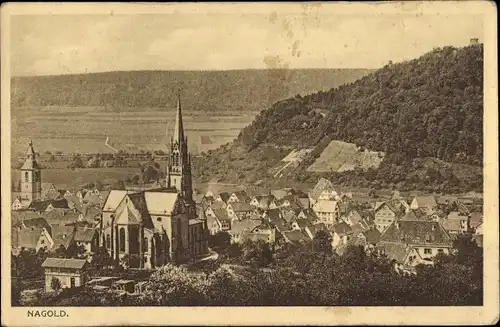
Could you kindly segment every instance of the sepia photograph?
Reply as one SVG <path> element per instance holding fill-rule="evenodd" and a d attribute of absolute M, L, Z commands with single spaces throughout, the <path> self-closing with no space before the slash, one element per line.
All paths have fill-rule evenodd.
<path fill-rule="evenodd" d="M 59 4 L 9 4 L 2 6 L 2 287 L 2 325 L 164 324 L 230 324 L 273 323 L 292 324 L 322 324 L 393 323 L 404 324 L 460 322 L 491 324 L 498 322 L 498 133 L 496 9 L 492 1 L 456 2 L 334 3 L 313 2 L 281 3 Z M 184 309 L 171 320 L 165 312 Z M 239 320 L 237 311 L 254 317 Z"/>

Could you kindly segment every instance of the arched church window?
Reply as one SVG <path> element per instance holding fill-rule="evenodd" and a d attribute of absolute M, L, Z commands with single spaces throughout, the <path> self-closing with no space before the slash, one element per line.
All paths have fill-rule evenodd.
<path fill-rule="evenodd" d="M 174 166 L 178 166 L 179 164 L 179 154 L 175 153 L 177 154 L 174 154 Z"/>
<path fill-rule="evenodd" d="M 143 244 L 142 246 L 143 252 L 147 252 L 148 250 L 148 242 L 147 237 L 144 237 L 143 240 Z"/>
<path fill-rule="evenodd" d="M 106 235 L 106 248 L 108 248 L 109 250 L 111 242 L 110 239 L 110 235 L 108 235 L 110 234 Z"/>
<path fill-rule="evenodd" d="M 25 172 L 25 182 L 28 182 L 29 180 L 29 176 L 28 172 Z"/>
<path fill-rule="evenodd" d="M 125 252 L 125 229 L 122 227 L 119 232 L 119 246 L 120 252 Z"/>

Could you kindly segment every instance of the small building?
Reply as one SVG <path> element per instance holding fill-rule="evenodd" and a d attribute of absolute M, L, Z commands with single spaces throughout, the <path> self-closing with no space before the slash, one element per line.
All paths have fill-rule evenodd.
<path fill-rule="evenodd" d="M 319 221 L 331 226 L 337 223 L 340 217 L 340 211 L 336 201 L 332 200 L 327 200 L 319 199 L 313 206 L 313 210 L 319 219 Z"/>
<path fill-rule="evenodd" d="M 47 258 L 42 265 L 43 270 L 44 268 L 45 284 L 45 291 L 48 292 L 53 291 L 53 280 L 55 279 L 59 280 L 61 288 L 71 288 L 84 286 L 88 279 L 88 274 L 87 272 L 88 264 L 87 260 L 79 259 Z"/>
<path fill-rule="evenodd" d="M 332 183 L 328 180 L 324 178 L 321 178 L 314 187 L 308 194 L 310 204 L 313 205 L 320 200 L 334 200 L 338 198 L 338 194 L 335 190 Z"/>
<path fill-rule="evenodd" d="M 245 191 L 237 191 L 232 193 L 227 201 L 229 203 L 237 202 L 244 203 L 249 203 L 251 199 L 250 198 Z"/>
<path fill-rule="evenodd" d="M 246 203 L 242 202 L 228 202 L 227 208 L 226 208 L 229 218 L 233 219 L 234 220 L 238 219 L 239 220 L 247 218 L 249 218 L 252 213 L 253 213 L 254 209 L 254 207 Z"/>
<path fill-rule="evenodd" d="M 84 246 L 86 253 L 91 253 L 95 252 L 98 247 L 99 241 L 98 234 L 96 230 L 92 228 L 77 228 L 74 234 L 73 239 L 77 246 Z"/>
<path fill-rule="evenodd" d="M 437 208 L 437 204 L 436 200 L 434 196 L 415 196 L 412 201 L 410 205 L 410 209 L 417 209 L 421 208 L 429 213 L 431 213 Z"/>

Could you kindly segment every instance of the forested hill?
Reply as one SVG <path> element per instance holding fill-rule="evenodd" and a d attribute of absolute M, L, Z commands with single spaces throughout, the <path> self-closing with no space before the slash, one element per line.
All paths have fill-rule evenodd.
<path fill-rule="evenodd" d="M 176 96 L 177 92 L 181 93 L 185 107 L 207 110 L 240 110 L 257 111 L 267 108 L 277 101 L 299 94 L 307 94 L 321 89 L 326 90 L 355 80 L 373 71 L 366 69 L 259 69 L 255 70 L 205 71 L 141 71 L 115 72 L 69 75 L 25 77 L 13 77 L 11 91 L 12 106 L 42 106 L 53 105 L 70 106 L 161 107 L 170 104 Z"/>
<path fill-rule="evenodd" d="M 331 140 L 339 140 L 353 143 L 369 149 L 388 153 L 380 169 L 388 170 L 382 178 L 400 180 L 405 178 L 399 172 L 395 178 L 393 164 L 405 168 L 411 167 L 413 158 L 438 158 L 443 161 L 478 166 L 482 165 L 483 152 L 483 46 L 479 44 L 460 48 L 448 47 L 438 48 L 414 60 L 388 65 L 352 83 L 302 97 L 298 96 L 275 103 L 269 110 L 263 111 L 256 117 L 252 124 L 244 128 L 234 143 L 216 151 L 215 156 L 222 156 L 231 152 L 241 158 L 243 152 L 250 153 L 249 158 L 255 157 L 260 148 L 275 149 L 282 155 L 282 149 L 316 147 L 312 155 L 317 157 Z M 444 178 L 438 178 L 435 183 L 442 182 Z M 477 187 L 483 181 L 474 181 Z M 312 164 L 311 160 L 306 160 L 304 164 Z"/>

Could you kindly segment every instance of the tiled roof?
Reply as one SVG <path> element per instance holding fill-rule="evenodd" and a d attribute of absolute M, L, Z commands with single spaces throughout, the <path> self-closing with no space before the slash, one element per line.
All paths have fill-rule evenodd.
<path fill-rule="evenodd" d="M 483 214 L 480 212 L 472 212 L 470 215 L 470 226 L 473 228 L 475 228 L 480 225 L 483 221 Z"/>
<path fill-rule="evenodd" d="M 234 195 L 238 198 L 238 200 L 241 202 L 245 202 L 249 201 L 249 197 L 245 191 L 236 191 L 231 194 Z"/>
<path fill-rule="evenodd" d="M 299 227 L 300 228 L 302 229 L 308 226 L 312 226 L 312 224 L 309 220 L 305 219 L 298 219 L 294 220 L 296 221 Z"/>
<path fill-rule="evenodd" d="M 470 218 L 466 215 L 464 215 L 458 212 L 452 211 L 452 213 L 451 211 L 447 217 L 448 220 L 467 220 Z"/>
<path fill-rule="evenodd" d="M 74 241 L 87 242 L 91 242 L 93 239 L 96 233 L 96 230 L 92 228 L 77 228 L 75 233 L 74 236 Z"/>
<path fill-rule="evenodd" d="M 50 233 L 50 226 L 46 219 L 42 217 L 37 217 L 35 218 L 27 219 L 22 221 L 12 225 L 14 226 L 18 226 L 23 225 L 28 229 L 32 229 L 40 231 L 41 229 L 46 228 Z"/>
<path fill-rule="evenodd" d="M 77 269 L 81 269 L 86 265 L 87 261 L 83 259 L 73 259 L 53 258 L 48 258 L 43 262 L 42 267 L 47 268 L 47 267 L 52 268 L 66 268 Z"/>
<path fill-rule="evenodd" d="M 246 219 L 244 220 L 238 221 L 234 221 L 231 225 L 231 233 L 235 234 L 239 234 L 243 232 L 245 230 L 252 231 L 255 227 L 260 226 L 262 222 L 259 220 Z"/>
<path fill-rule="evenodd" d="M 367 243 L 371 244 L 375 244 L 379 242 L 381 237 L 381 233 L 375 228 L 371 228 L 369 229 L 364 231 L 363 234 L 365 238 Z"/>
<path fill-rule="evenodd" d="M 309 241 L 310 239 L 306 234 L 301 231 L 297 230 L 293 230 L 295 231 L 285 231 L 282 233 L 286 240 L 291 241 L 289 242 L 294 242 Z"/>
<path fill-rule="evenodd" d="M 160 214 L 171 213 L 174 209 L 176 202 L 178 199 L 178 193 L 168 192 L 161 192 L 145 191 L 143 197 L 145 201 L 146 206 L 141 205 L 141 213 L 149 212 L 149 214 Z"/>
<path fill-rule="evenodd" d="M 284 219 L 288 222 L 290 222 L 298 216 L 294 210 L 284 210 L 282 211 L 283 219 Z"/>
<path fill-rule="evenodd" d="M 67 201 L 64 197 L 60 199 L 54 199 L 44 200 L 32 201 L 30 205 L 29 204 L 29 209 L 36 211 L 45 211 L 50 204 L 54 208 L 65 209 L 69 209 Z"/>
<path fill-rule="evenodd" d="M 419 207 L 423 207 L 432 208 L 436 206 L 437 206 L 436 200 L 434 196 L 419 196 L 415 197 L 417 203 Z"/>
<path fill-rule="evenodd" d="M 288 192 L 285 190 L 281 189 L 279 190 L 271 190 L 271 194 L 277 199 L 279 199 L 283 198 L 288 195 Z"/>
<path fill-rule="evenodd" d="M 123 199 L 127 194 L 127 191 L 123 190 L 111 190 L 106 199 L 103 207 L 103 211 L 115 211 L 118 206 Z"/>
<path fill-rule="evenodd" d="M 309 203 L 309 198 L 298 197 L 297 200 L 298 204 L 303 208 L 308 208 L 310 204 Z"/>
<path fill-rule="evenodd" d="M 69 226 L 55 225 L 56 226 L 52 226 L 52 232 L 51 236 L 54 242 L 54 244 L 52 248 L 54 251 L 58 249 L 61 245 L 65 248 L 67 248 L 73 239 L 74 233 L 74 228 L 73 226 Z"/>
<path fill-rule="evenodd" d="M 408 254 L 411 252 L 411 247 L 410 247 L 403 243 L 395 242 L 380 242 L 377 246 L 387 257 L 387 258 L 391 260 L 395 260 L 398 263 L 403 263 Z"/>
<path fill-rule="evenodd" d="M 424 221 L 431 220 L 431 218 L 427 215 L 425 211 L 420 208 L 418 209 L 412 209 L 401 218 L 401 221 L 411 221 L 420 220 Z"/>
<path fill-rule="evenodd" d="M 228 217 L 228 214 L 226 210 L 224 209 L 212 209 L 217 219 L 221 221 L 224 220 L 230 220 L 232 219 Z"/>
<path fill-rule="evenodd" d="M 308 196 L 314 200 L 317 200 L 323 191 L 327 190 L 328 191 L 334 191 L 334 188 L 332 183 L 328 180 L 324 178 L 321 178 L 314 187 L 309 193 Z"/>
<path fill-rule="evenodd" d="M 223 200 L 222 201 L 227 203 L 228 198 L 229 200 L 230 195 L 226 192 L 223 192 L 219 193 L 219 197 Z"/>
<path fill-rule="evenodd" d="M 476 234 L 472 236 L 473 240 L 475 241 L 478 246 L 482 248 L 483 246 L 483 235 L 480 235 Z"/>
<path fill-rule="evenodd" d="M 246 203 L 242 202 L 235 202 L 228 204 L 228 206 L 230 205 L 234 212 L 249 212 L 254 210 L 254 207 Z"/>
<path fill-rule="evenodd" d="M 337 201 L 329 200 L 320 200 L 314 204 L 313 209 L 316 212 L 334 212 L 336 209 L 337 205 Z"/>
<path fill-rule="evenodd" d="M 347 218 L 353 223 L 351 224 L 356 224 L 362 221 L 363 219 L 362 217 L 357 210 L 352 210 L 347 214 Z"/>
<path fill-rule="evenodd" d="M 420 245 L 431 244 L 451 246 L 451 240 L 448 234 L 438 222 L 428 221 L 401 221 L 397 222 L 393 222 L 381 236 L 381 241 L 388 242 L 404 242 L 410 244 L 416 244 Z"/>
<path fill-rule="evenodd" d="M 23 229 L 19 230 L 18 228 L 11 228 L 11 244 L 12 248 L 18 248 L 35 249 L 41 234 L 41 229 Z"/>
<path fill-rule="evenodd" d="M 351 234 L 352 232 L 352 231 L 351 227 L 344 222 L 342 222 L 333 226 L 334 231 L 338 234 L 340 235 Z"/>
<path fill-rule="evenodd" d="M 445 230 L 450 232 L 453 231 L 455 232 L 460 231 L 461 227 L 461 225 L 460 220 L 456 219 L 444 219 L 442 223 L 442 225 Z"/>
<path fill-rule="evenodd" d="M 40 214 L 31 210 L 17 210 L 13 211 L 10 211 L 11 217 L 11 224 L 14 225 L 24 220 L 29 219 L 40 217 Z"/>

